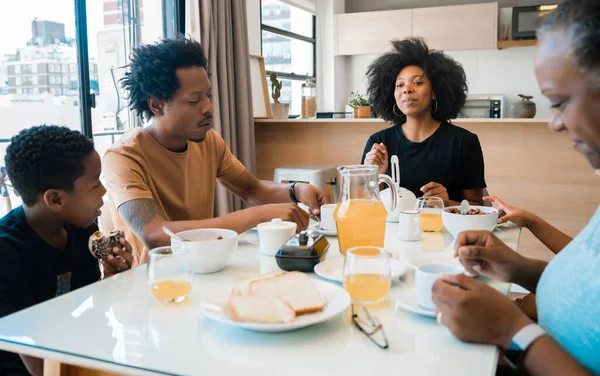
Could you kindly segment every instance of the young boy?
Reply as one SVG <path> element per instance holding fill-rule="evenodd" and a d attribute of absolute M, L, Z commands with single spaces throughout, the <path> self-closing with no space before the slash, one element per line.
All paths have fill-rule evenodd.
<path fill-rule="evenodd" d="M 39 126 L 24 130 L 12 139 L 5 156 L 5 163 L 10 181 L 23 200 L 23 205 L 13 210 L 0 220 L 0 317 L 7 315 L 100 280 L 101 275 L 98 260 L 88 251 L 88 239 L 98 228 L 95 222 L 103 202 L 102 198 L 106 191 L 99 179 L 101 172 L 101 161 L 92 141 L 82 134 L 64 127 L 54 126 Z M 43 361 L 37 358 L 0 351 L 0 375 L 42 374 Z M 102 261 L 105 277 L 130 268 L 132 258 L 130 245 L 123 239 L 120 247 L 112 249 L 116 257 L 109 256 L 109 260 Z"/>

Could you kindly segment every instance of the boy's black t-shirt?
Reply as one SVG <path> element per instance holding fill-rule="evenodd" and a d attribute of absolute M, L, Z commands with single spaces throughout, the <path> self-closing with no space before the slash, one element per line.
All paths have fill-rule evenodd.
<path fill-rule="evenodd" d="M 414 143 L 405 137 L 400 124 L 396 125 L 373 134 L 368 140 L 363 153 L 361 164 L 364 163 L 366 154 L 372 149 L 374 143 L 382 143 L 387 147 L 389 167 L 386 173 L 391 176 L 391 164 L 390 159 L 392 155 L 397 155 L 400 162 L 400 185 L 411 191 L 419 198 L 424 194 L 419 189 L 428 183 L 433 182 L 441 184 L 447 189 L 450 200 L 461 202 L 464 198 L 461 191 L 470 189 L 487 188 L 484 176 L 484 161 L 481 147 L 477 136 L 469 131 L 446 122 L 442 122 L 440 126 L 429 138 L 419 143 Z"/>
<path fill-rule="evenodd" d="M 96 224 L 84 229 L 71 226 L 67 226 L 69 238 L 67 249 L 58 249 L 48 244 L 29 226 L 22 207 L 17 207 L 0 220 L 0 317 L 13 313 L 100 280 L 100 270 L 98 260 L 94 258 L 88 250 L 88 239 L 98 228 Z M 0 351 L 0 375 L 28 375 L 26 368 L 17 354 Z"/>

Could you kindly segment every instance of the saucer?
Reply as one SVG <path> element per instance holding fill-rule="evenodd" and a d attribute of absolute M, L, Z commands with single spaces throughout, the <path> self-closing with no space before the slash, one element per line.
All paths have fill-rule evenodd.
<path fill-rule="evenodd" d="M 321 229 L 321 228 L 319 223 L 317 223 L 312 229 L 316 232 L 322 235 L 328 236 L 337 237 L 337 230 L 331 230 Z"/>
<path fill-rule="evenodd" d="M 405 289 L 395 296 L 396 297 L 397 305 L 404 309 L 413 313 L 429 317 L 436 317 L 436 311 L 427 309 L 422 307 L 418 305 L 417 300 L 416 291 L 414 287 Z"/>
<path fill-rule="evenodd" d="M 248 243 L 255 245 L 259 245 L 259 240 L 258 233 L 256 232 L 248 232 L 250 233 L 246 234 L 245 239 Z"/>
<path fill-rule="evenodd" d="M 343 272 L 344 258 L 341 257 L 336 258 L 321 262 L 315 266 L 314 271 L 319 277 L 336 282 L 343 282 Z M 392 281 L 397 280 L 401 277 L 406 274 L 407 271 L 403 263 L 395 259 L 389 259 L 390 263 L 391 277 Z"/>

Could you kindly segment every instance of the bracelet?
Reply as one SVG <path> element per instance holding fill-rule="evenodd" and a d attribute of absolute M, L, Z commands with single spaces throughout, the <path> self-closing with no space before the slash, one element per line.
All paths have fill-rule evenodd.
<path fill-rule="evenodd" d="M 506 350 L 504 358 L 513 369 L 519 369 L 525 357 L 530 346 L 538 339 L 542 336 L 546 335 L 546 332 L 538 325 L 533 323 L 525 326 L 514 335 L 508 350 Z"/>
<path fill-rule="evenodd" d="M 517 332 L 513 337 L 512 341 L 520 350 L 524 351 L 536 340 L 547 333 L 537 324 L 532 323 L 527 325 Z"/>
<path fill-rule="evenodd" d="M 300 202 L 297 198 L 295 194 L 295 187 L 298 182 L 293 182 L 295 183 L 292 183 L 289 189 L 289 196 L 292 202 L 296 203 L 294 204 L 299 204 Z"/>

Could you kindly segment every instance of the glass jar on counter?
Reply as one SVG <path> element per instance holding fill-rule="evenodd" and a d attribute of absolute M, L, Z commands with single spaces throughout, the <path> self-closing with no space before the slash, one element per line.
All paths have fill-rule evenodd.
<path fill-rule="evenodd" d="M 316 86 L 315 82 L 311 79 L 307 79 L 302 85 L 301 89 L 302 105 L 302 109 L 301 114 L 302 118 L 309 119 L 316 118 Z"/>

